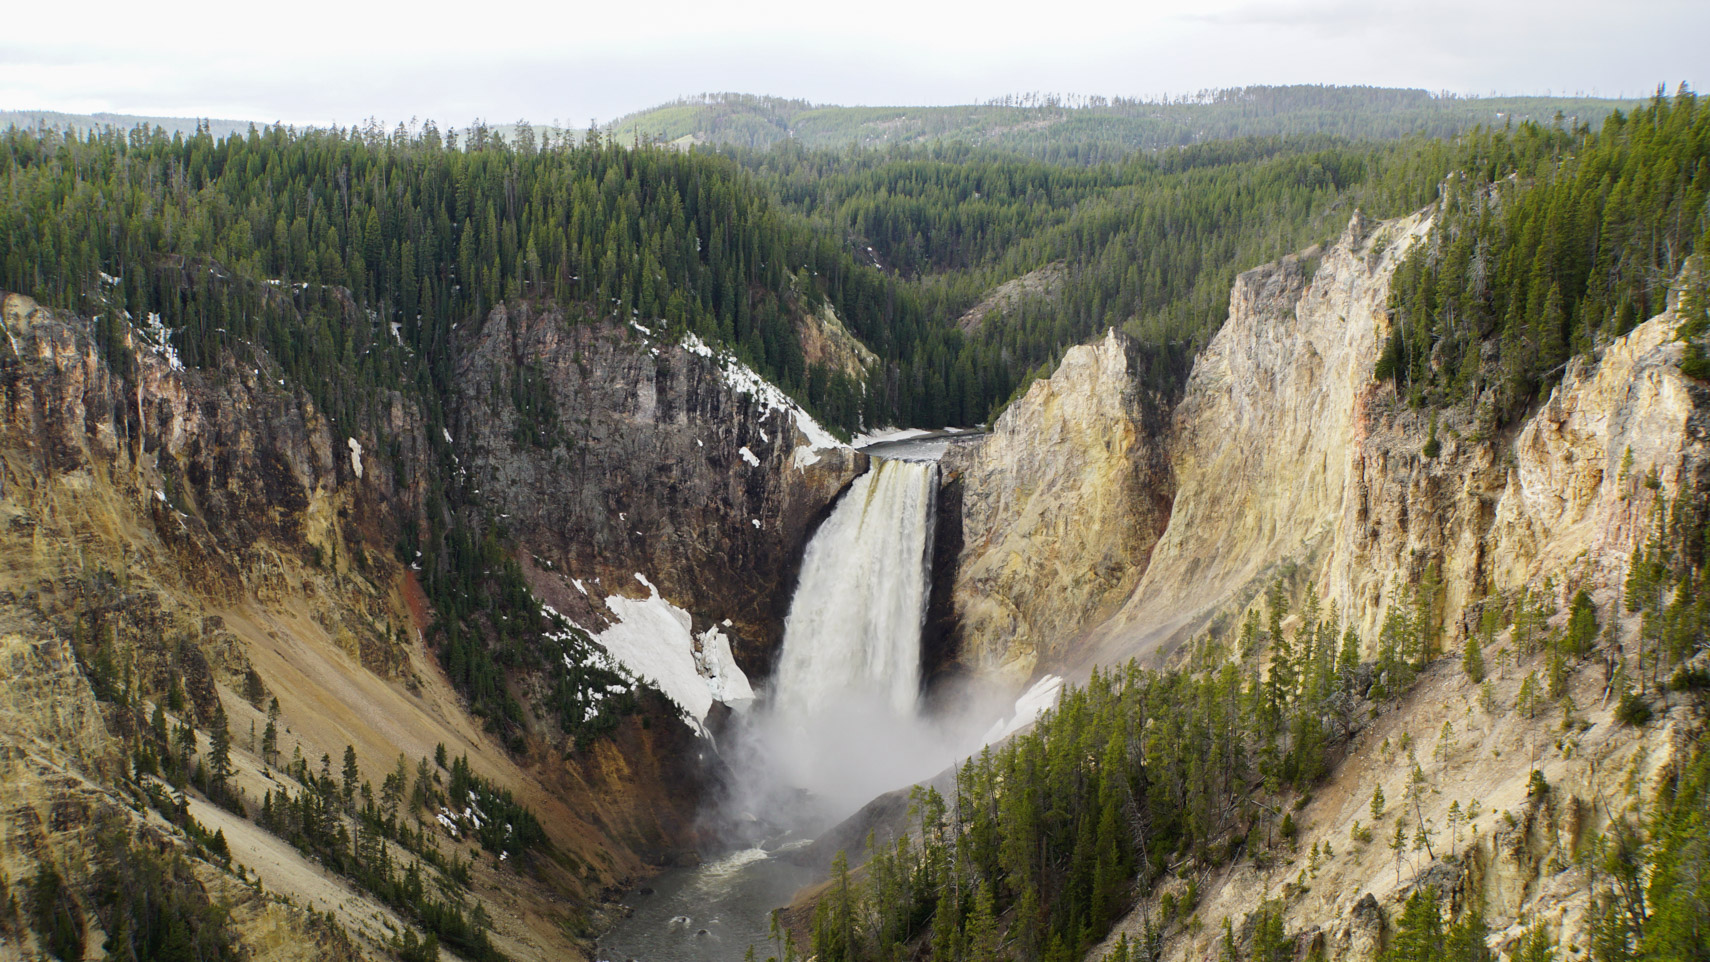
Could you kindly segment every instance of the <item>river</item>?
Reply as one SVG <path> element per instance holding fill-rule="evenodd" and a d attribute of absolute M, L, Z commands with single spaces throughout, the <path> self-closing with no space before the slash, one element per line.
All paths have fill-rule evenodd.
<path fill-rule="evenodd" d="M 741 962 L 752 944 L 759 960 L 778 953 L 768 940 L 772 910 L 787 904 L 798 889 L 816 880 L 812 870 L 796 864 L 786 856 L 755 847 L 721 854 L 696 867 L 668 870 L 622 899 L 631 912 L 598 940 L 595 959 L 602 962 Z"/>

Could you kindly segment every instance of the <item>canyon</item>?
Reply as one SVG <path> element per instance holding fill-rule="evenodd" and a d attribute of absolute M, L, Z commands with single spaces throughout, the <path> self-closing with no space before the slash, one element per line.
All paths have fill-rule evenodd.
<path fill-rule="evenodd" d="M 559 856 L 525 879 L 454 832 L 436 842 L 472 865 L 469 895 L 491 919 L 494 945 L 515 959 L 588 958 L 616 893 L 714 843 L 701 807 L 730 772 L 717 747 L 768 680 L 789 681 L 804 704 L 836 698 L 845 681 L 785 644 L 798 577 L 819 569 L 808 545 L 850 497 L 924 512 L 921 568 L 892 620 L 922 617 L 924 661 L 882 677 L 886 699 L 921 712 L 955 711 L 937 687 L 951 677 L 1013 698 L 1051 676 L 1082 682 L 1097 665 L 1181 663 L 1206 638 L 1231 638 L 1244 618 L 1310 596 L 1370 644 L 1427 583 L 1446 651 L 1458 650 L 1498 599 L 1546 598 L 1559 626 L 1582 588 L 1611 622 L 1616 649 L 1637 654 L 1639 625 L 1618 615 L 1629 563 L 1672 503 L 1709 483 L 1710 389 L 1683 373 L 1672 308 L 1570 362 L 1560 383 L 1521 425 L 1499 432 L 1476 405 L 1427 416 L 1374 377 L 1395 267 L 1433 225 L 1428 211 L 1384 222 L 1354 215 L 1336 240 L 1239 275 L 1225 320 L 1175 400 L 1141 388 L 1130 342 L 1118 330 L 1068 351 L 982 434 L 953 437 L 931 471 L 862 454 L 727 352 L 640 322 L 572 320 L 550 302 L 506 301 L 459 335 L 457 392 L 439 429 L 399 391 L 358 424 L 337 424 L 258 351 L 230 353 L 216 373 L 185 368 L 167 347 L 129 329 L 133 393 L 96 348 L 95 321 L 5 294 L 4 420 L 0 422 L 0 663 L 0 871 L 16 885 L 44 861 L 77 862 L 98 825 L 118 824 L 164 848 L 184 843 L 124 785 L 123 736 L 140 716 L 99 695 L 85 667 L 105 649 L 140 700 L 183 689 L 172 718 L 202 729 L 229 718 L 239 790 L 253 804 L 285 778 L 254 741 L 276 698 L 283 754 L 336 758 L 350 745 L 361 770 L 378 775 L 446 749 L 530 807 Z M 1393 708 L 1364 723 L 1318 790 L 1301 802 L 1294 859 L 1229 867 L 1195 882 L 1198 925 L 1165 922 L 1169 958 L 1207 957 L 1223 933 L 1281 898 L 1289 932 L 1339 958 L 1373 959 L 1406 895 L 1428 884 L 1450 903 L 1478 899 L 1507 951 L 1531 919 L 1545 919 L 1562 945 L 1585 943 L 1583 841 L 1647 800 L 1690 729 L 1681 710 L 1644 729 L 1619 724 L 1607 673 L 1588 663 L 1568 683 L 1580 724 L 1515 710 L 1533 656 L 1507 633 L 1492 640 L 1493 684 L 1483 689 L 1440 659 Z M 502 526 L 537 603 L 666 696 L 583 745 L 545 709 L 551 683 L 539 672 L 512 673 L 528 714 L 521 739 L 507 745 L 468 709 L 424 639 L 434 617 L 403 542 L 430 518 L 438 432 L 471 496 Z M 228 901 L 252 958 L 353 957 L 389 947 L 404 924 L 392 909 L 248 822 L 199 799 L 189 809 L 229 845 L 230 867 L 194 861 L 206 889 Z M 1483 800 L 1462 859 L 1420 865 L 1409 880 L 1375 847 L 1349 842 L 1373 786 L 1404 794 L 1403 740 L 1432 755 L 1430 819 L 1446 820 L 1448 803 Z M 804 317 L 819 351 L 853 374 L 870 361 L 832 313 Z M 1179 880 L 1145 895 L 1110 938 L 1141 936 L 1181 895 Z M 528 419 L 513 397 L 546 398 Z"/>

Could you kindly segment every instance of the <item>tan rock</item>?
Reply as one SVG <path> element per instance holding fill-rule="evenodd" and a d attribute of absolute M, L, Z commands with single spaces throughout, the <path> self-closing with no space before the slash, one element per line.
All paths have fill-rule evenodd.
<path fill-rule="evenodd" d="M 1240 275 L 1231 293 L 1230 317 L 1199 359 L 1171 422 L 1168 452 L 1176 490 L 1168 525 L 1135 592 L 1115 619 L 1099 630 L 1088 657 L 1109 662 L 1185 636 L 1219 610 L 1246 602 L 1285 561 L 1304 562 L 1329 544 L 1340 517 L 1373 364 L 1377 356 L 1390 277 L 1396 263 L 1429 228 L 1428 217 L 1418 214 L 1369 230 L 1359 216 L 1311 269 L 1313 250 Z"/>
<path fill-rule="evenodd" d="M 966 664 L 981 672 L 997 672 L 1014 681 L 1024 680 L 1042 659 L 1048 662 L 1091 620 L 1111 612 L 1133 587 L 1168 516 L 1169 480 L 1162 468 L 1155 403 L 1138 395 L 1129 372 L 1125 340 L 1113 332 L 1097 343 L 1070 349 L 1052 378 L 1038 381 L 1000 416 L 991 434 L 977 442 L 951 445 L 942 464 L 948 480 L 961 483 L 961 550 L 952 596 Z"/>
<path fill-rule="evenodd" d="M 829 370 L 842 372 L 858 382 L 865 381 L 868 369 L 878 363 L 877 356 L 849 332 L 830 303 L 825 301 L 816 312 L 804 313 L 798 321 L 797 329 L 805 362 L 809 365 L 822 364 Z"/>

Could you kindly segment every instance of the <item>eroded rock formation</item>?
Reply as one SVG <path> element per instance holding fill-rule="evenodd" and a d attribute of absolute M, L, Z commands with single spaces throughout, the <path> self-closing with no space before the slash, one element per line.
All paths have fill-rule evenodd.
<path fill-rule="evenodd" d="M 949 520 L 960 547 L 952 596 L 962 662 L 976 672 L 998 672 L 1015 680 L 1025 679 L 1042 660 L 1048 663 L 1087 625 L 1112 612 L 1133 589 L 1169 516 L 1171 483 L 1162 454 L 1159 405 L 1138 391 L 1130 374 L 1125 340 L 1113 331 L 1098 343 L 1070 349 L 1053 377 L 1037 382 L 999 418 L 992 433 L 974 442 L 951 444 L 942 463 L 947 481 L 960 486 L 960 516 Z"/>

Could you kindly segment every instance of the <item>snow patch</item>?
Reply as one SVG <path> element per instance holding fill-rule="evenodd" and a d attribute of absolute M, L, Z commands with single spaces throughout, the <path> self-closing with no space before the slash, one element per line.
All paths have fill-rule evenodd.
<path fill-rule="evenodd" d="M 765 407 L 768 415 L 774 412 L 783 412 L 792 418 L 799 432 L 807 439 L 809 447 L 815 450 L 846 447 L 840 442 L 784 392 L 727 352 L 716 352 L 693 333 L 684 335 L 681 345 L 684 350 L 700 356 L 716 359 L 725 385 L 736 393 L 751 396 Z"/>
<path fill-rule="evenodd" d="M 820 462 L 821 456 L 811 447 L 803 445 L 795 447 L 792 458 L 792 465 L 797 470 L 804 470 L 808 467 Z"/>
<path fill-rule="evenodd" d="M 644 575 L 638 572 L 633 577 L 649 591 L 649 598 L 633 599 L 613 594 L 604 603 L 618 621 L 591 638 L 633 676 L 654 686 L 681 708 L 693 727 L 699 730 L 715 700 L 736 707 L 745 707 L 755 697 L 750 683 L 733 658 L 728 638 L 716 626 L 695 636 L 690 614 L 667 601 Z"/>
<path fill-rule="evenodd" d="M 164 324 L 159 314 L 155 312 L 148 312 L 142 333 L 147 335 L 148 345 L 154 352 L 165 359 L 172 370 L 183 370 L 183 365 L 176 350 L 170 342 L 170 331 Z"/>
<path fill-rule="evenodd" d="M 986 733 L 981 743 L 982 747 L 993 744 L 1011 735 L 1037 720 L 1043 713 L 1056 705 L 1065 683 L 1061 676 L 1047 674 L 1017 699 L 1013 714 L 1010 718 L 997 721 Z"/>
<path fill-rule="evenodd" d="M 737 710 L 743 710 L 751 704 L 755 696 L 751 684 L 734 659 L 729 640 L 718 626 L 709 628 L 698 637 L 697 666 L 713 698 Z"/>
<path fill-rule="evenodd" d="M 745 461 L 754 467 L 758 467 L 761 463 L 759 458 L 746 446 L 739 448 L 739 453 Z"/>

